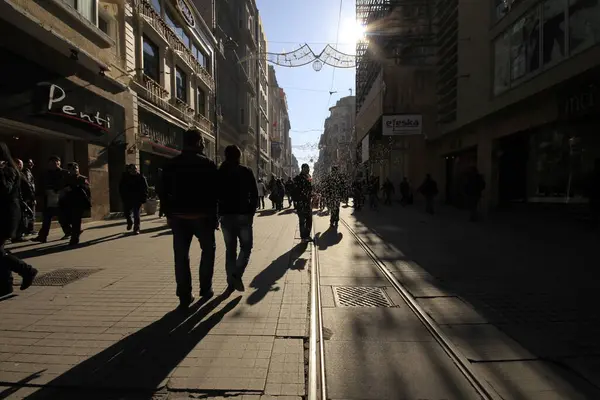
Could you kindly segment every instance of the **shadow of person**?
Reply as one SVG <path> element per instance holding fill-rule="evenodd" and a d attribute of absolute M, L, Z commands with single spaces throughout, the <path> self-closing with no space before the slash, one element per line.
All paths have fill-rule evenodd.
<path fill-rule="evenodd" d="M 261 217 L 266 216 L 270 216 L 275 214 L 279 212 L 275 209 L 264 209 L 262 210 L 258 210 L 258 216 Z"/>
<path fill-rule="evenodd" d="M 12 254 L 22 259 L 25 259 L 47 255 L 70 250 L 89 246 L 118 239 L 125 236 L 123 233 L 118 233 L 87 241 L 83 241 L 79 244 L 75 246 L 69 246 L 69 242 L 65 241 L 51 246 L 36 248 L 32 248 L 21 251 L 14 251 L 18 249 L 13 249 Z"/>
<path fill-rule="evenodd" d="M 254 278 L 250 284 L 250 287 L 256 289 L 248 297 L 247 304 L 253 305 L 259 302 L 271 291 L 278 291 L 280 287 L 274 287 L 277 282 L 283 277 L 289 268 L 299 269 L 299 265 L 297 261 L 306 250 L 308 246 L 308 243 L 299 243 L 290 250 L 277 258 Z"/>
<path fill-rule="evenodd" d="M 175 310 L 166 314 L 159 320 L 121 340 L 103 351 L 79 364 L 51 381 L 42 389 L 26 397 L 26 399 L 33 400 L 47 399 L 53 387 L 60 387 L 115 390 L 152 390 L 162 387 L 171 372 L 222 319 L 230 311 L 241 301 L 241 295 L 230 301 L 222 308 L 205 319 L 212 312 L 228 297 L 225 293 L 206 303 L 198 302 L 186 311 Z"/>
<path fill-rule="evenodd" d="M 321 233 L 317 233 L 316 238 L 316 243 L 318 246 L 319 250 L 324 250 L 332 246 L 336 245 L 340 243 L 343 237 L 342 233 L 337 231 L 337 227 L 330 226 L 325 232 Z"/>

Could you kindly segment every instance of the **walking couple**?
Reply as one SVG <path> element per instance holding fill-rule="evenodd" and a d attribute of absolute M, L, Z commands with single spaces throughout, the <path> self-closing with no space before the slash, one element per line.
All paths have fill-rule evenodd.
<path fill-rule="evenodd" d="M 200 296 L 206 300 L 214 295 L 212 285 L 216 250 L 215 233 L 221 225 L 226 248 L 227 294 L 245 290 L 242 278 L 248 264 L 253 244 L 253 234 L 252 227 L 258 199 L 258 193 L 253 172 L 248 168 L 240 164 L 241 152 L 237 146 L 228 146 L 225 150 L 225 160 L 218 169 L 216 164 L 204 155 L 204 143 L 201 133 L 194 129 L 184 132 L 184 147 L 182 153 L 168 162 L 164 167 L 162 177 L 163 200 L 162 208 L 169 221 L 173 234 L 173 243 L 177 292 L 181 309 L 187 309 L 193 301 L 189 251 L 193 237 L 197 237 L 202 251 L 199 270 L 200 284 Z M 241 253 L 237 254 L 238 239 Z"/>

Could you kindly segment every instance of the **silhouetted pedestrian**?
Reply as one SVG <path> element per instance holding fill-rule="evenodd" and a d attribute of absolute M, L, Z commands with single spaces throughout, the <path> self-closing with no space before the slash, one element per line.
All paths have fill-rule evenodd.
<path fill-rule="evenodd" d="M 57 156 L 51 156 L 48 161 L 48 169 L 43 179 L 44 195 L 44 200 L 43 219 L 42 226 L 37 237 L 32 240 L 46 243 L 52 220 L 56 216 L 64 234 L 62 239 L 66 239 L 70 237 L 72 233 L 69 226 L 65 222 L 64 214 L 65 210 L 60 207 L 60 199 L 64 193 L 63 190 L 68 172 L 61 168 L 61 159 Z"/>
<path fill-rule="evenodd" d="M 302 241 L 306 242 L 312 240 L 311 236 L 312 224 L 312 207 L 311 203 L 313 192 L 312 183 L 311 183 L 309 174 L 310 170 L 308 164 L 302 164 L 301 169 L 301 173 L 294 178 L 294 190 L 293 199 L 299 219 L 299 228 Z"/>
<path fill-rule="evenodd" d="M 430 214 L 434 214 L 434 201 L 435 197 L 438 193 L 437 183 L 433 180 L 430 174 L 427 174 L 425 179 L 418 191 L 425 197 L 426 201 L 426 212 Z"/>
<path fill-rule="evenodd" d="M 183 149 L 181 154 L 168 161 L 163 168 L 164 211 L 169 221 L 169 225 L 173 232 L 173 243 L 175 267 L 175 275 L 177 286 L 176 292 L 180 302 L 180 308 L 186 309 L 193 301 L 189 251 L 193 236 L 198 239 L 202 253 L 199 267 L 200 287 L 200 296 L 207 299 L 213 296 L 212 282 L 213 278 L 216 246 L 215 237 L 215 231 L 218 227 L 217 204 L 217 167 L 215 163 L 204 155 L 204 142 L 201 132 L 192 128 L 184 133 Z"/>
<path fill-rule="evenodd" d="M 145 177 L 139 171 L 135 164 L 129 164 L 120 181 L 119 189 L 124 208 L 124 212 L 127 224 L 126 229 L 129 231 L 133 229 L 134 234 L 139 234 L 141 226 L 140 215 L 140 211 L 142 204 L 146 203 L 148 196 L 148 185 Z"/>
<path fill-rule="evenodd" d="M 13 293 L 13 281 L 12 272 L 19 274 L 22 278 L 21 290 L 27 289 L 32 283 L 38 271 L 34 268 L 15 256 L 9 253 L 5 249 L 6 240 L 13 239 L 21 221 L 20 197 L 21 179 L 20 174 L 7 146 L 4 142 L 0 142 L 0 297 Z"/>
<path fill-rule="evenodd" d="M 237 146 L 231 145 L 225 148 L 225 160 L 219 168 L 218 173 L 219 190 L 218 197 L 218 207 L 222 231 L 226 248 L 226 269 L 228 286 L 227 290 L 230 294 L 235 290 L 241 291 L 245 290 L 242 278 L 249 261 L 253 245 L 253 221 L 257 206 L 258 198 L 258 192 L 252 170 L 240 164 L 241 152 Z M 237 252 L 238 240 L 240 248 L 239 256 Z"/>

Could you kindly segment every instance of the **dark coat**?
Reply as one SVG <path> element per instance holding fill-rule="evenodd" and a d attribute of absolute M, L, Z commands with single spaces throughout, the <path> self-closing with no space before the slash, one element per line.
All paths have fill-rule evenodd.
<path fill-rule="evenodd" d="M 76 176 L 72 175 L 67 178 L 65 188 L 69 188 L 68 189 L 61 201 L 61 206 L 67 208 L 79 210 L 87 210 L 91 208 L 91 191 L 88 178 L 82 175 L 78 175 Z"/>
<path fill-rule="evenodd" d="M 295 177 L 294 182 L 294 187 L 293 200 L 296 204 L 299 209 L 311 209 L 311 204 L 313 188 L 312 184 L 308 176 L 303 174 L 300 174 Z"/>
<path fill-rule="evenodd" d="M 127 205 L 140 205 L 146 202 L 148 197 L 148 186 L 146 178 L 140 174 L 132 174 L 128 172 L 125 172 L 122 177 L 119 186 L 120 195 L 123 203 Z"/>
<path fill-rule="evenodd" d="M 18 170 L 8 166 L 0 169 L 0 240 L 4 240 L 15 237 L 18 228 L 21 220 L 20 194 L 21 180 L 21 175 Z"/>

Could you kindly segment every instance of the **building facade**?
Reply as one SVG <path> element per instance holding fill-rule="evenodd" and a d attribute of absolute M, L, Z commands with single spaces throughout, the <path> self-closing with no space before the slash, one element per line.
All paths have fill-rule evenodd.
<path fill-rule="evenodd" d="M 258 93 L 260 88 L 258 61 L 257 56 L 260 52 L 260 31 L 258 10 L 254 0 L 233 0 L 229 1 L 193 0 L 203 15 L 213 21 L 212 30 L 219 44 L 219 55 L 216 60 L 217 76 L 216 83 L 217 101 L 217 139 L 219 143 L 219 161 L 223 155 L 225 147 L 229 145 L 237 145 L 242 151 L 242 163 L 253 169 L 254 173 L 258 174 L 260 130 Z"/>
<path fill-rule="evenodd" d="M 462 188 L 466 169 L 477 167 L 487 182 L 483 203 L 486 210 L 504 206 L 509 207 L 551 205 L 559 209 L 582 206 L 588 202 L 590 176 L 600 168 L 600 140 L 597 134 L 600 121 L 600 2 L 572 0 L 533 0 L 511 1 L 490 0 L 475 3 L 449 2 L 439 12 L 444 24 L 440 25 L 440 34 L 453 44 L 447 63 L 438 74 L 439 86 L 449 88 L 445 100 L 439 104 L 439 130 L 430 143 L 430 164 L 435 172 L 446 201 L 457 206 L 463 206 Z"/>
<path fill-rule="evenodd" d="M 136 125 L 134 96 L 128 88 L 130 79 L 127 72 L 126 50 L 127 36 L 123 24 L 128 8 L 122 3 L 99 1 L 88 2 L 8 0 L 0 2 L 0 43 L 2 54 L 0 65 L 1 74 L 0 107 L 0 139 L 8 144 L 15 158 L 32 159 L 36 165 L 33 172 L 39 187 L 43 188 L 43 177 L 49 155 L 60 156 L 64 164 L 72 161 L 79 162 L 81 173 L 88 176 L 91 184 L 92 202 L 91 217 L 97 219 L 105 217 L 110 211 L 118 206 L 118 182 L 127 162 L 134 160 L 127 150 L 126 144 L 134 140 Z M 42 204 L 43 192 L 37 200 Z"/>
<path fill-rule="evenodd" d="M 357 165 L 356 174 L 379 177 L 381 182 L 388 177 L 396 185 L 406 176 L 413 184 L 422 180 L 428 171 L 425 154 L 426 139 L 436 131 L 436 109 L 437 99 L 435 90 L 436 50 L 434 15 L 434 2 L 430 0 L 356 0 L 357 20 L 366 27 L 366 38 L 357 44 L 356 105 L 356 120 L 353 139 L 355 144 Z"/>
<path fill-rule="evenodd" d="M 218 44 L 210 28 L 192 2 L 185 0 L 131 0 L 126 6 L 126 66 L 132 78 L 130 87 L 134 93 L 135 135 L 134 141 L 128 143 L 127 152 L 134 156 L 150 186 L 156 185 L 158 171 L 166 160 L 180 153 L 183 142 L 183 133 L 190 128 L 197 128 L 204 136 L 206 156 L 214 160 L 216 155 L 215 130 L 215 54 Z"/>
<path fill-rule="evenodd" d="M 329 173 L 332 166 L 337 166 L 342 173 L 351 175 L 354 170 L 354 156 L 355 152 L 352 146 L 354 142 L 352 137 L 355 119 L 355 96 L 348 96 L 340 99 L 329 109 L 330 114 L 326 119 L 324 123 L 324 132 L 321 136 L 319 142 L 319 156 L 315 167 L 314 176 L 318 180 Z"/>
<path fill-rule="evenodd" d="M 271 145 L 271 173 L 278 177 L 285 178 L 290 175 L 291 153 L 291 141 L 289 136 L 291 127 L 288 111 L 288 106 L 285 92 L 278 84 L 274 66 L 268 66 L 269 103 L 268 107 L 269 127 L 269 134 Z"/>

